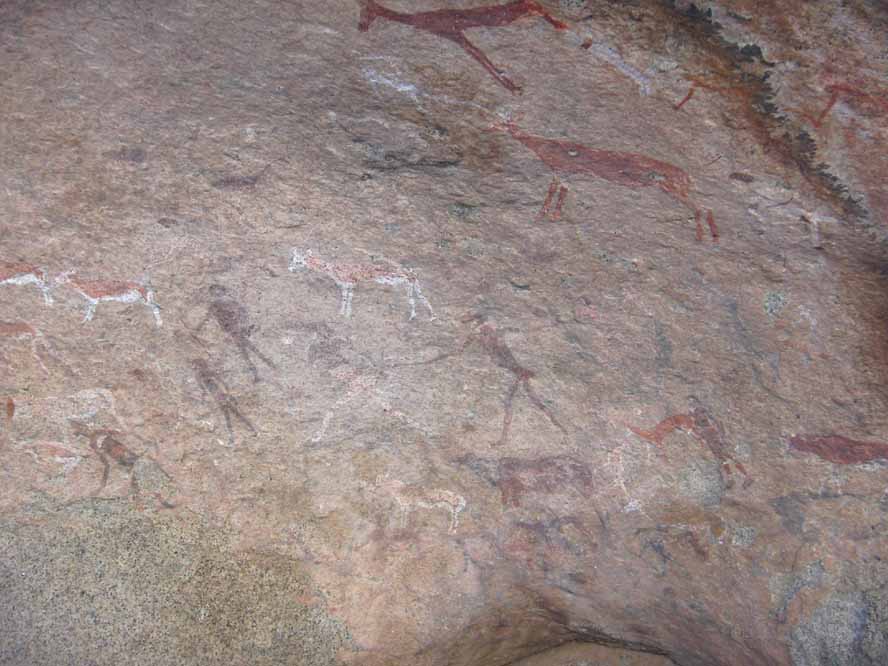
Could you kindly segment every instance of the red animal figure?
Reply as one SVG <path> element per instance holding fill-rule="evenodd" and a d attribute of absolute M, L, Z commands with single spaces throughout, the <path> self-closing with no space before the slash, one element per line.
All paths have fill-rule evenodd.
<path fill-rule="evenodd" d="M 464 30 L 483 27 L 494 28 L 504 26 L 524 17 L 538 16 L 546 20 L 557 30 L 566 30 L 568 26 L 555 18 L 535 0 L 514 0 L 503 5 L 485 6 L 468 9 L 445 9 L 414 13 L 400 13 L 384 7 L 374 0 L 360 0 L 361 10 L 359 31 L 367 31 L 375 19 L 380 18 L 409 25 L 454 42 L 479 63 L 504 87 L 514 93 L 520 92 L 521 87 L 514 83 L 493 64 L 482 51 L 469 41 L 464 34 Z"/>
<path fill-rule="evenodd" d="M 143 283 L 128 281 L 85 280 L 75 276 L 73 271 L 68 271 L 56 277 L 56 282 L 60 284 L 69 284 L 88 302 L 83 322 L 92 321 L 97 305 L 102 302 L 141 303 L 148 307 L 152 310 L 157 327 L 162 326 L 162 321 L 159 307 L 155 301 L 155 293 L 151 287 Z"/>
<path fill-rule="evenodd" d="M 813 454 L 832 463 L 845 465 L 852 464 L 858 464 L 882 460 L 888 461 L 888 444 L 876 442 L 867 442 L 854 440 L 838 435 L 793 435 L 789 440 L 789 444 L 792 449 Z"/>
<path fill-rule="evenodd" d="M 509 457 L 499 459 L 479 458 L 471 453 L 455 460 L 458 464 L 465 465 L 486 481 L 499 489 L 503 504 L 508 507 L 520 507 L 524 506 L 526 496 L 536 494 L 546 496 L 561 493 L 576 493 L 587 498 L 594 489 L 593 476 L 587 465 L 573 457 L 560 455 L 529 459 Z"/>
<path fill-rule="evenodd" d="M 671 164 L 640 154 L 591 148 L 575 142 L 545 138 L 525 133 L 510 121 L 499 121 L 492 126 L 491 130 L 506 132 L 536 154 L 555 174 L 537 220 L 547 215 L 553 220 L 559 219 L 568 188 L 561 184 L 559 178 L 573 174 L 591 175 L 619 185 L 636 189 L 654 186 L 695 211 L 696 239 L 701 242 L 704 234 L 701 220 L 703 211 L 690 201 L 691 179 L 685 171 Z M 718 242 L 719 234 L 712 212 L 708 211 L 706 218 L 713 242 Z M 557 191 L 558 197 L 553 209 L 552 203 Z"/>
<path fill-rule="evenodd" d="M 690 401 L 692 407 L 689 413 L 670 416 L 660 422 L 651 430 L 644 430 L 629 426 L 629 430 L 638 436 L 662 448 L 665 437 L 677 430 L 681 430 L 691 435 L 710 450 L 719 462 L 726 478 L 725 485 L 728 489 L 733 486 L 731 463 L 745 478 L 742 487 L 747 488 L 753 482 L 742 463 L 736 460 L 733 456 L 721 425 L 714 419 L 698 400 L 692 397 Z"/>
<path fill-rule="evenodd" d="M 0 262 L 0 285 L 20 285 L 33 284 L 39 288 L 43 294 L 44 300 L 47 305 L 52 304 L 51 288 L 44 268 L 33 265 L 22 263 L 14 263 Z"/>

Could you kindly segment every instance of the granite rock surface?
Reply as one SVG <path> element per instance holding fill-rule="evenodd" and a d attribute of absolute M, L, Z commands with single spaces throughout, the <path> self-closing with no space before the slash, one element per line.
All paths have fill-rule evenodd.
<path fill-rule="evenodd" d="M 876 666 L 888 663 L 888 186 L 888 8 L 874 1 L 462 1 L 6 0 L 0 14 L 0 664 L 261 664 L 395 666 L 659 666 Z"/>

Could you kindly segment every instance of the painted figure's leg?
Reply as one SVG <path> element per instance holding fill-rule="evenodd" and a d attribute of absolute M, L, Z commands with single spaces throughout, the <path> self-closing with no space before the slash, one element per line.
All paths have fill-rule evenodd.
<path fill-rule="evenodd" d="M 87 322 L 92 320 L 94 316 L 98 302 L 97 300 L 89 300 L 86 308 L 85 315 L 83 321 Z"/>
<path fill-rule="evenodd" d="M 424 296 L 422 293 L 420 284 L 417 280 L 414 284 L 415 295 L 424 306 L 428 309 L 431 319 L 435 319 L 434 311 L 428 300 Z"/>
<path fill-rule="evenodd" d="M 744 488 L 748 488 L 753 482 L 752 478 L 749 475 L 744 465 L 740 462 L 734 460 L 734 463 L 737 468 L 744 476 L 744 480 L 742 486 Z"/>
<path fill-rule="evenodd" d="M 475 46 L 461 33 L 456 33 L 452 35 L 443 34 L 440 36 L 447 37 L 459 45 L 473 58 L 478 62 L 504 87 L 514 93 L 520 93 L 521 87 L 514 83 L 493 64 L 482 51 Z"/>
<path fill-rule="evenodd" d="M 714 217 L 712 211 L 708 211 L 707 218 L 707 222 L 713 242 L 717 243 L 719 239 L 719 231 L 716 225 Z"/>
<path fill-rule="evenodd" d="M 149 291 L 146 298 L 146 302 L 147 306 L 151 309 L 155 319 L 156 326 L 161 327 L 162 325 L 162 320 L 160 312 L 160 308 L 154 299 L 154 295 L 153 291 Z"/>
<path fill-rule="evenodd" d="M 723 477 L 726 490 L 734 487 L 734 481 L 730 464 L 728 461 L 722 463 L 721 468 L 723 472 Z"/>
<path fill-rule="evenodd" d="M 51 294 L 51 287 L 45 280 L 39 280 L 38 285 L 43 295 L 44 301 L 46 305 L 51 305 L 55 302 Z"/>
<path fill-rule="evenodd" d="M 347 290 L 346 302 L 345 307 L 345 316 L 349 318 L 352 314 L 352 302 L 354 289 L 354 285 L 350 285 Z"/>
<path fill-rule="evenodd" d="M 348 291 L 349 289 L 347 285 L 343 283 L 338 283 L 340 290 L 340 307 L 339 314 L 343 316 L 347 316 L 346 312 L 348 297 Z"/>
<path fill-rule="evenodd" d="M 415 319 L 416 315 L 416 303 L 414 295 L 415 290 L 413 283 L 408 279 L 405 284 L 408 303 L 410 308 L 409 321 Z"/>
<path fill-rule="evenodd" d="M 239 353 L 253 376 L 254 383 L 258 383 L 260 379 L 259 376 L 258 371 L 249 354 L 248 349 L 248 343 L 243 340 L 235 342 Z"/>
<path fill-rule="evenodd" d="M 546 11 L 544 7 L 534 0 L 530 0 L 527 4 L 529 9 L 534 14 L 541 17 L 553 26 L 556 30 L 566 30 L 569 26 L 556 18 L 547 11 Z"/>
<path fill-rule="evenodd" d="M 696 90 L 696 83 L 693 83 L 689 89 L 685 97 L 678 103 L 674 107 L 675 110 L 680 110 L 693 96 Z"/>
<path fill-rule="evenodd" d="M 110 465 L 104 455 L 99 454 L 101 462 L 103 466 L 103 470 L 101 483 L 98 489 L 93 492 L 92 495 L 95 496 L 102 492 L 105 488 L 109 479 L 110 473 Z"/>
<path fill-rule="evenodd" d="M 328 410 L 323 417 L 321 426 L 313 437 L 311 442 L 316 443 L 322 441 L 326 433 L 333 416 L 333 410 Z"/>
<path fill-rule="evenodd" d="M 550 184 L 546 197 L 542 206 L 535 219 L 538 221 L 549 215 L 552 201 L 555 194 L 558 188 L 558 181 L 556 177 Z"/>
<path fill-rule="evenodd" d="M 227 409 L 232 412 L 237 419 L 250 430 L 254 437 L 258 435 L 258 431 L 249 419 L 242 414 L 238 408 L 234 405 L 229 403 L 227 406 Z"/>
<path fill-rule="evenodd" d="M 269 367 L 276 370 L 277 369 L 276 365 L 257 348 L 251 341 L 247 340 L 245 344 L 249 350 L 250 350 L 262 361 Z"/>
<path fill-rule="evenodd" d="M 550 218 L 554 221 L 556 221 L 560 219 L 562 211 L 562 207 L 566 197 L 567 193 L 567 186 L 561 185 L 559 189 L 557 202 Z"/>
<path fill-rule="evenodd" d="M 513 415 L 513 401 L 521 382 L 517 378 L 509 390 L 504 401 L 504 416 L 501 436 L 498 444 L 502 445 L 508 442 Z"/>
<path fill-rule="evenodd" d="M 31 341 L 32 354 L 38 362 L 45 374 L 50 375 L 50 373 L 45 363 L 44 364 L 43 356 L 40 351 L 39 346 L 40 342 L 38 338 L 34 337 Z"/>
<path fill-rule="evenodd" d="M 565 427 L 560 423 L 548 407 L 537 395 L 531 386 L 528 379 L 523 381 L 525 391 L 534 406 L 535 406 L 546 415 L 550 422 L 563 433 L 567 434 Z"/>
<path fill-rule="evenodd" d="M 223 416 L 226 426 L 226 428 L 229 433 L 229 445 L 234 447 L 234 434 L 230 417 L 228 405 L 222 402 L 219 403 L 219 408 Z"/>

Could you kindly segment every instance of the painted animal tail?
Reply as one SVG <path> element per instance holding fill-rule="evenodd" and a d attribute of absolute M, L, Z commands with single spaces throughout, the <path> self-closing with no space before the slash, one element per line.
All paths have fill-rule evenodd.
<path fill-rule="evenodd" d="M 380 16 L 380 6 L 373 0 L 359 0 L 361 7 L 360 19 L 358 29 L 363 32 L 368 31 L 374 20 Z"/>

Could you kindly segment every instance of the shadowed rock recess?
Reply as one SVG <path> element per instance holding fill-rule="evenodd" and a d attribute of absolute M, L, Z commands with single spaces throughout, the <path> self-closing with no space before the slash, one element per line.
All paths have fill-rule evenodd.
<path fill-rule="evenodd" d="M 0 3 L 0 665 L 5 666 L 235 665 L 376 666 L 885 666 L 888 651 L 888 6 L 868 0 L 777 1 L 559 0 L 6 0 Z"/>

